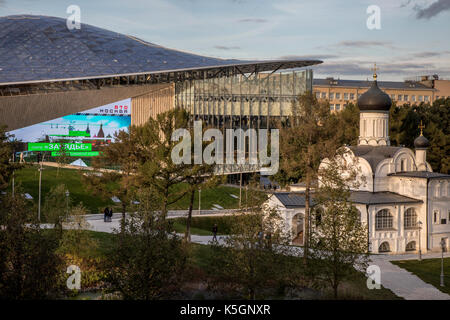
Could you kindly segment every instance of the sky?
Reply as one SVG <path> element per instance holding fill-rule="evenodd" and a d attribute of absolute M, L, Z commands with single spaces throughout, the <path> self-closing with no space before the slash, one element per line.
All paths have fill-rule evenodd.
<path fill-rule="evenodd" d="M 167 47 L 214 57 L 244 59 L 281 59 L 293 57 L 324 60 L 323 64 L 313 68 L 315 78 L 332 77 L 344 79 L 366 79 L 371 77 L 373 64 L 377 63 L 379 80 L 404 80 L 427 74 L 438 74 L 441 78 L 450 79 L 450 0 L 246 0 L 129 0 L 125 1 L 107 0 L 0 0 L 0 16 L 19 14 L 31 14 L 64 17 L 71 15 L 66 12 L 68 5 L 78 5 L 81 10 L 81 22 L 129 35 Z M 369 29 L 366 24 L 371 15 L 367 10 L 372 4 L 380 8 L 380 29 Z"/>

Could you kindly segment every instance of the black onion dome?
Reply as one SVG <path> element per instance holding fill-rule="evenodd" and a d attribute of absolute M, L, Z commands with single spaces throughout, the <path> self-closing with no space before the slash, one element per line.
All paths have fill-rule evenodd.
<path fill-rule="evenodd" d="M 428 139 L 422 135 L 421 135 L 414 140 L 414 144 L 415 148 L 428 148 L 430 145 L 430 143 Z"/>
<path fill-rule="evenodd" d="M 370 88 L 363 94 L 362 94 L 358 100 L 358 106 L 361 111 L 389 111 L 392 104 L 390 97 L 378 87 L 376 79 Z"/>

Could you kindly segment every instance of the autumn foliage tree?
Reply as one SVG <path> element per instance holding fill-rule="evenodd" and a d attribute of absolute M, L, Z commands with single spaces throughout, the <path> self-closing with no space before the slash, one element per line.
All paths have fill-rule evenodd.
<path fill-rule="evenodd" d="M 305 209 L 304 228 L 305 232 L 304 237 L 304 261 L 307 262 L 309 242 L 311 190 L 317 180 L 318 170 L 322 160 L 333 156 L 336 150 L 340 145 L 342 134 L 342 127 L 338 117 L 330 113 L 328 102 L 318 101 L 314 95 L 308 92 L 298 97 L 298 101 L 293 103 L 292 108 L 292 114 L 289 120 L 290 126 L 285 127 L 280 129 L 280 171 L 274 178 L 282 184 L 301 181 L 305 183 Z"/>

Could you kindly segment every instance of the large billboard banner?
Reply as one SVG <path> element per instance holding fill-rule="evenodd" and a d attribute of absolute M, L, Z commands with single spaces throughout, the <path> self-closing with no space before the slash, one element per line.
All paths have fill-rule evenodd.
<path fill-rule="evenodd" d="M 131 99 L 126 99 L 87 110 L 75 114 L 69 115 L 9 132 L 11 134 L 15 135 L 15 138 L 24 142 L 52 141 L 57 141 L 61 139 L 65 139 L 73 141 L 92 142 L 94 144 L 100 144 L 107 143 L 114 140 L 114 134 L 120 130 L 127 130 L 131 123 Z"/>

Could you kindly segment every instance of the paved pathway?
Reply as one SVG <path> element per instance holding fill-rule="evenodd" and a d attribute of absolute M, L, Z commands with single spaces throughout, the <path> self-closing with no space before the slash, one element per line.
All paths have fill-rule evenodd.
<path fill-rule="evenodd" d="M 401 256 L 393 258 L 391 257 L 371 255 L 371 264 L 379 265 L 381 272 L 381 282 L 382 286 L 391 290 L 398 296 L 408 300 L 450 300 L 450 295 L 442 292 L 430 284 L 426 283 L 418 277 L 410 272 L 393 264 L 388 260 L 402 260 Z M 423 255 L 424 259 L 429 258 L 433 258 L 433 256 L 428 257 L 427 255 Z"/>
<path fill-rule="evenodd" d="M 417 255 L 411 254 L 405 255 L 371 255 L 372 264 L 378 265 L 381 270 L 381 282 L 382 286 L 391 290 L 398 296 L 408 300 L 450 300 L 450 295 L 443 293 L 433 286 L 426 283 L 418 277 L 408 271 L 393 264 L 389 261 L 398 260 L 406 260 L 417 259 Z M 92 231 L 110 232 L 120 227 L 120 219 L 112 219 L 114 221 L 105 223 L 103 220 L 90 220 L 89 223 Z M 205 236 L 191 235 L 191 242 L 202 244 L 207 244 L 212 240 L 212 236 Z M 423 259 L 437 258 L 441 257 L 439 253 L 428 253 L 421 255 Z M 223 241 L 223 236 L 218 236 L 219 243 Z M 450 253 L 446 253 L 445 256 L 450 258 Z"/>

